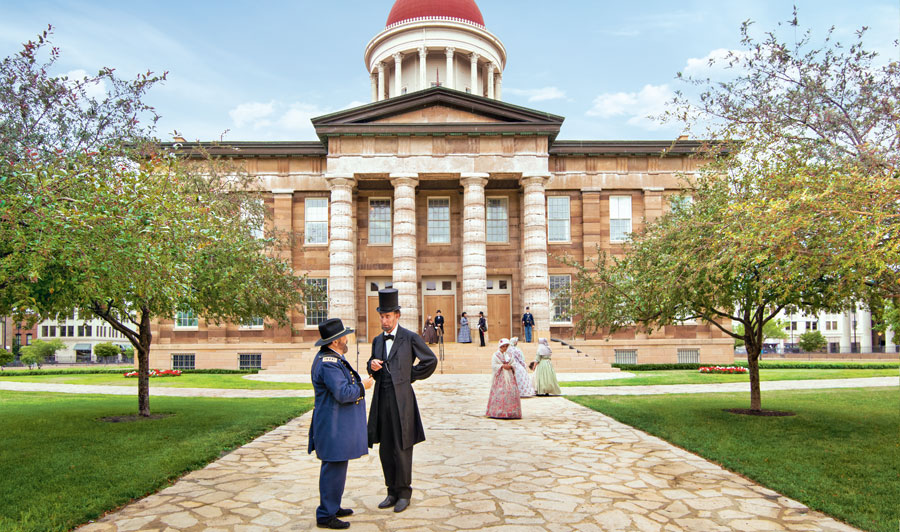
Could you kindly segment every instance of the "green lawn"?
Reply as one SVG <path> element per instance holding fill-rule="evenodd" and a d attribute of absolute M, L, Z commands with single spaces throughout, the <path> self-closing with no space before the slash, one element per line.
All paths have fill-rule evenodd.
<path fill-rule="evenodd" d="M 709 459 L 800 502 L 866 530 L 895 532 L 900 522 L 900 444 L 897 433 L 900 426 L 899 389 L 891 388 L 779 391 L 763 392 L 763 408 L 796 412 L 792 417 L 757 417 L 729 414 L 723 408 L 749 408 L 749 393 L 649 396 L 577 396 L 570 399 Z"/>
<path fill-rule="evenodd" d="M 563 387 L 622 386 L 653 385 L 698 384 L 738 382 L 749 382 L 749 374 L 702 374 L 697 370 L 662 370 L 660 371 L 646 371 L 634 372 L 635 377 L 619 379 L 586 381 L 563 381 L 558 384 Z M 900 370 L 895 369 L 760 369 L 760 379 L 764 381 L 791 380 L 833 379 L 879 377 L 900 375 Z"/>
<path fill-rule="evenodd" d="M 241 389 L 256 389 L 260 390 L 275 389 L 312 389 L 312 385 L 308 383 L 285 383 L 258 381 L 244 378 L 239 374 L 194 374 L 186 373 L 176 377 L 160 377 L 150 378 L 150 387 L 205 388 Z M 1 381 L 12 381 L 50 383 L 96 385 L 128 386 L 137 387 L 137 378 L 126 378 L 121 374 L 92 374 L 38 375 L 16 376 L 10 373 L 0 376 Z"/>
<path fill-rule="evenodd" d="M 311 409 L 313 398 L 289 399 L 224 399 L 152 397 L 151 412 L 175 414 L 169 417 L 124 423 L 100 422 L 101 417 L 135 414 L 137 402 L 131 397 L 0 391 L 0 502 L 0 530 L 7 532 L 26 532 L 64 531 L 101 515 L 107 511 L 159 490 L 184 473 L 202 467 L 227 452 Z"/>

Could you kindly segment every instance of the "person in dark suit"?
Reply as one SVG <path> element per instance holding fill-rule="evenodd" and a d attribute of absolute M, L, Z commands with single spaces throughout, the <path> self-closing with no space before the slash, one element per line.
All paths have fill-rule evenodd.
<path fill-rule="evenodd" d="M 480 346 L 482 347 L 486 346 L 484 334 L 487 330 L 487 323 L 483 311 L 480 311 L 479 314 L 478 328 L 480 340 Z"/>
<path fill-rule="evenodd" d="M 353 514 L 352 509 L 345 509 L 340 506 L 345 484 L 348 461 L 368 454 L 366 430 L 365 389 L 371 387 L 374 381 L 368 376 L 364 382 L 343 356 L 347 351 L 347 335 L 353 333 L 352 329 L 344 327 L 340 319 L 333 318 L 319 324 L 320 340 L 314 345 L 322 347 L 312 363 L 311 378 L 315 393 L 315 402 L 309 434 L 308 453 L 315 451 L 321 463 L 319 483 L 320 503 L 316 511 L 317 528 L 346 529 L 350 524 L 337 518 Z"/>
<path fill-rule="evenodd" d="M 437 358 L 419 335 L 399 326 L 400 311 L 398 291 L 394 289 L 379 290 L 379 305 L 376 309 L 380 314 L 383 333 L 373 339 L 371 357 L 367 364 L 367 371 L 376 379 L 368 423 L 368 446 L 379 443 L 379 455 L 387 489 L 387 497 L 377 506 L 382 509 L 393 507 L 395 512 L 401 512 L 409 506 L 411 497 L 412 467 L 413 446 L 425 440 L 424 431 L 411 382 L 427 378 L 434 372 L 437 365 Z"/>
<path fill-rule="evenodd" d="M 522 317 L 522 321 L 524 329 L 525 335 L 525 341 L 528 343 L 532 342 L 532 331 L 535 324 L 533 316 L 530 312 L 529 306 L 528 308 L 526 305 L 525 312 Z"/>
<path fill-rule="evenodd" d="M 444 329 L 444 323 L 445 321 L 440 309 L 436 310 L 436 314 L 434 319 L 434 323 L 436 330 L 438 334 L 439 341 L 443 341 Z"/>

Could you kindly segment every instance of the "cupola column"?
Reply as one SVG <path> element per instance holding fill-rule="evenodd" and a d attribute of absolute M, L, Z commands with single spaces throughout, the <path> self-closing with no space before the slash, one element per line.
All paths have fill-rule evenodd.
<path fill-rule="evenodd" d="M 402 308 L 401 312 L 400 325 L 412 331 L 421 330 L 418 311 L 418 294 L 416 224 L 416 213 L 415 190 L 418 183 L 418 173 L 390 173 L 390 181 L 394 188 L 393 258 L 394 265 L 392 283 L 399 293 L 399 303 Z"/>
<path fill-rule="evenodd" d="M 394 64 L 394 92 L 393 96 L 397 96 L 401 95 L 402 85 L 402 54 L 400 53 L 393 54 Z"/>
<path fill-rule="evenodd" d="M 455 89 L 455 79 L 454 58 L 455 48 L 451 47 L 447 47 L 445 50 L 446 54 L 446 87 L 451 89 Z"/>
<path fill-rule="evenodd" d="M 483 96 L 482 92 L 477 88 L 478 70 L 478 63 L 479 55 L 476 53 L 472 53 L 470 58 L 471 64 L 470 74 L 471 78 L 470 85 L 471 93 L 476 95 Z"/>
<path fill-rule="evenodd" d="M 498 71 L 495 76 L 495 96 L 496 100 L 502 100 L 502 75 L 500 71 Z"/>
<path fill-rule="evenodd" d="M 492 63 L 488 63 L 486 69 L 487 67 L 487 97 L 493 100 L 494 96 L 494 75 L 495 65 Z"/>
<path fill-rule="evenodd" d="M 423 46 L 418 47 L 419 59 L 419 89 L 422 90 L 427 89 L 426 67 L 427 49 Z"/>
<path fill-rule="evenodd" d="M 385 68 L 383 62 L 379 62 L 377 66 L 378 70 L 378 86 L 377 101 L 381 101 L 384 99 L 385 89 Z"/>
<path fill-rule="evenodd" d="M 460 182 L 464 186 L 462 268 L 463 309 L 468 315 L 469 325 L 473 332 L 477 329 L 477 322 L 474 318 L 479 311 L 487 312 L 486 271 L 486 227 L 485 186 L 488 181 L 489 173 L 462 173 Z"/>
<path fill-rule="evenodd" d="M 370 75 L 371 80 L 372 96 L 371 98 L 372 102 L 378 101 L 378 76 L 376 72 L 372 72 Z"/>

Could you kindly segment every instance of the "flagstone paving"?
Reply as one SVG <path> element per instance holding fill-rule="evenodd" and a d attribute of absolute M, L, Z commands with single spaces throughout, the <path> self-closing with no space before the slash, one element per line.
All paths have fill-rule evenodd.
<path fill-rule="evenodd" d="M 689 453 L 561 397 L 525 399 L 522 420 L 493 420 L 483 417 L 488 392 L 486 379 L 467 376 L 440 376 L 415 384 L 428 440 L 415 448 L 413 505 L 401 514 L 375 508 L 385 495 L 376 448 L 371 455 L 351 461 L 343 505 L 354 509 L 350 531 L 437 531 L 482 530 L 493 532 L 592 532 L 608 530 L 666 531 L 856 530 Z M 82 532 L 166 531 L 251 532 L 314 529 L 319 461 L 306 453 L 309 413 L 238 449 L 205 468 L 189 474 L 170 487 L 78 529 Z"/>

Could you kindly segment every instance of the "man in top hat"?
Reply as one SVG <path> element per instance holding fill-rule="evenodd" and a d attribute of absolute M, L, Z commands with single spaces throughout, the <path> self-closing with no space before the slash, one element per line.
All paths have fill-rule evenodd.
<path fill-rule="evenodd" d="M 371 387 L 374 381 L 367 377 L 364 382 L 343 356 L 347 351 L 348 335 L 354 333 L 352 329 L 343 327 L 341 319 L 333 318 L 319 324 L 320 339 L 314 345 L 322 347 L 312 363 L 311 378 L 315 393 L 315 403 L 309 435 L 308 453 L 315 451 L 321 462 L 319 483 L 320 503 L 316 511 L 317 528 L 346 529 L 350 524 L 337 518 L 353 514 L 353 510 L 340 507 L 345 484 L 348 461 L 367 454 L 365 399 L 365 389 Z"/>
<path fill-rule="evenodd" d="M 441 309 L 437 309 L 434 321 L 435 327 L 437 331 L 439 337 L 439 341 L 443 341 L 442 340 L 444 333 L 444 327 L 445 319 L 441 313 Z"/>
<path fill-rule="evenodd" d="M 400 311 L 398 291 L 394 289 L 379 290 L 379 311 L 383 333 L 376 336 L 372 344 L 372 355 L 367 364 L 368 373 L 374 376 L 376 384 L 373 394 L 368 424 L 368 440 L 369 446 L 380 442 L 379 454 L 387 489 L 387 497 L 377 506 L 382 509 L 392 507 L 394 512 L 401 512 L 409 506 L 411 495 L 413 445 L 425 440 L 425 435 L 411 383 L 429 377 L 437 367 L 437 358 L 419 335 L 399 326 Z M 418 364 L 413 364 L 417 358 Z"/>

